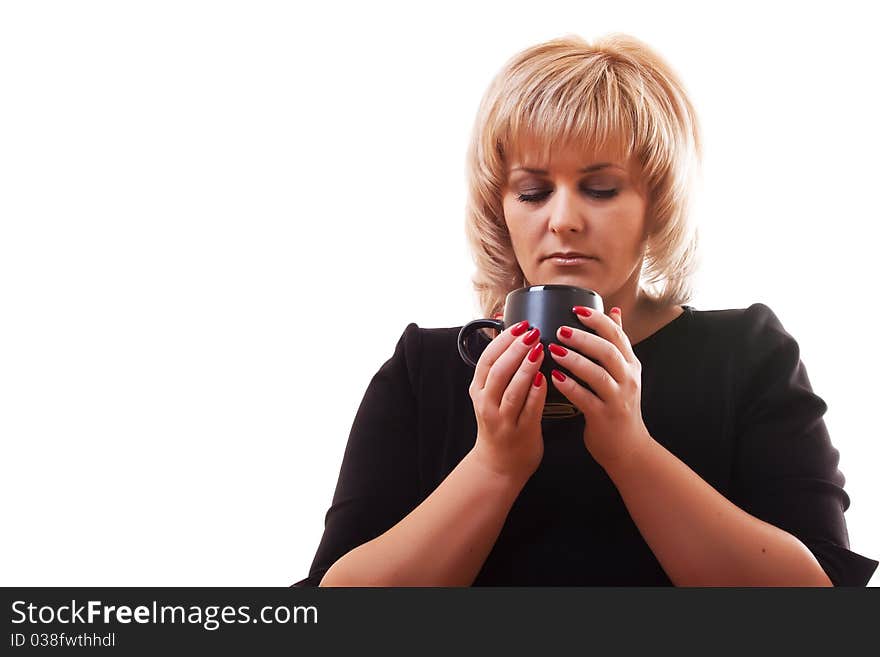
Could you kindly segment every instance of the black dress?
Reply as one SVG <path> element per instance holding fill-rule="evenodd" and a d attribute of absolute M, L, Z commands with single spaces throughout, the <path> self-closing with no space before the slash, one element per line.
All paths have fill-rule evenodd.
<path fill-rule="evenodd" d="M 768 306 L 757 303 L 746 309 L 700 311 L 686 305 L 682 314 L 632 348 L 642 365 L 642 416 L 650 435 L 695 471 L 701 478 L 743 510 L 794 535 L 811 550 L 835 586 L 865 586 L 879 563 L 850 551 L 844 513 L 850 504 L 838 466 L 839 452 L 831 443 L 823 418 L 827 404 L 813 392 L 796 343 Z M 460 327 L 428 329 L 409 323 L 390 358 L 372 378 L 354 420 L 325 528 L 308 576 L 293 586 L 317 586 L 328 568 L 345 553 L 385 532 L 429 496 L 475 444 L 477 426 L 468 389 L 475 371 L 460 360 L 456 343 Z M 583 446 L 583 415 L 542 421 L 545 457 L 514 503 L 497 540 L 473 585 L 560 586 L 672 585 L 636 527 L 612 481 Z M 471 354 L 480 354 L 490 340 L 480 330 L 471 335 Z"/>

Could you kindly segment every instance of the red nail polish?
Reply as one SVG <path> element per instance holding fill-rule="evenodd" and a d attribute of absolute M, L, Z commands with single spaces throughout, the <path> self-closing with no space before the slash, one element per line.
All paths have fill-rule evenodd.
<path fill-rule="evenodd" d="M 529 353 L 528 358 L 530 362 L 536 362 L 539 358 L 543 350 L 543 346 L 540 342 L 534 346 Z"/>
<path fill-rule="evenodd" d="M 571 338 L 573 334 L 572 329 L 571 329 L 567 327 L 561 327 L 560 329 L 560 333 L 562 337 L 567 339 Z"/>
<path fill-rule="evenodd" d="M 613 307 L 610 311 L 611 313 L 615 313 L 620 314 L 621 312 L 620 308 L 616 307 Z"/>
<path fill-rule="evenodd" d="M 550 343 L 549 348 L 550 352 L 555 355 L 560 357 L 565 356 L 568 352 L 566 349 L 554 343 Z"/>
<path fill-rule="evenodd" d="M 533 381 L 533 385 L 536 387 L 540 387 L 543 381 L 543 374 L 539 371 L 537 371 Z"/>
<path fill-rule="evenodd" d="M 588 317 L 592 315 L 592 311 L 585 307 L 581 306 L 575 306 L 572 311 L 581 316 Z"/>
<path fill-rule="evenodd" d="M 559 371 L 555 369 L 553 369 L 551 373 L 556 380 L 560 382 L 564 382 L 566 379 L 565 375 L 563 374 Z"/>
<path fill-rule="evenodd" d="M 514 326 L 511 330 L 511 335 L 518 336 L 525 332 L 528 327 L 528 321 L 522 321 Z"/>
<path fill-rule="evenodd" d="M 533 328 L 523 339 L 524 344 L 531 346 L 539 338 L 540 332 L 538 328 Z"/>

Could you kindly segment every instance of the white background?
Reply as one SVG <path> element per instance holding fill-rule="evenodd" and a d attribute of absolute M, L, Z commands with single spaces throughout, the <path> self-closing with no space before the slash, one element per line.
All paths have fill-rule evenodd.
<path fill-rule="evenodd" d="M 463 229 L 465 149 L 480 96 L 507 58 L 529 45 L 571 32 L 590 39 L 611 31 L 628 32 L 652 45 L 681 74 L 701 118 L 706 151 L 700 212 L 704 264 L 694 305 L 700 310 L 767 303 L 798 342 L 815 391 L 830 405 L 826 419 L 853 502 L 846 515 L 853 551 L 879 558 L 876 408 L 876 253 L 878 144 L 875 33 L 860 3 L 835 2 L 826 9 L 766 2 L 700 7 L 670 2 L 468 2 L 467 11 L 419 3 L 153 2 L 5 2 L 0 9 L 0 522 L 0 581 L 5 585 L 286 585 L 306 576 L 320 537 L 352 420 L 365 389 L 411 320 L 423 327 L 457 326 L 479 316 Z"/>

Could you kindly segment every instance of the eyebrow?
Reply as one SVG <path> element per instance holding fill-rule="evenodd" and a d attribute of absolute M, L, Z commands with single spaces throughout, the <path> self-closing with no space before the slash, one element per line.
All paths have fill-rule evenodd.
<path fill-rule="evenodd" d="M 577 172 L 582 173 L 586 173 L 610 167 L 623 168 L 611 163 L 599 163 L 581 169 Z M 534 174 L 546 175 L 548 172 L 547 170 L 522 167 L 518 167 L 511 169 L 511 172 L 521 170 Z"/>

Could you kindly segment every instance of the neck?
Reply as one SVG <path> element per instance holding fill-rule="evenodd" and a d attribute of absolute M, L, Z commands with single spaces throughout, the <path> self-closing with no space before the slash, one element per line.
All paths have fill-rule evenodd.
<path fill-rule="evenodd" d="M 645 294 L 641 292 L 635 295 L 624 296 L 619 294 L 604 298 L 606 315 L 614 307 L 620 308 L 624 331 L 631 341 L 640 334 L 641 329 L 649 319 L 656 311 L 655 305 Z"/>
<path fill-rule="evenodd" d="M 653 331 L 653 324 L 660 309 L 657 305 L 639 286 L 639 272 L 637 268 L 632 277 L 618 290 L 613 294 L 603 298 L 606 315 L 615 306 L 620 308 L 624 331 L 632 344 L 634 344 Z"/>

